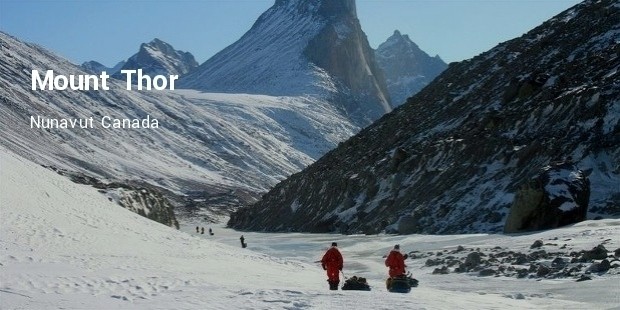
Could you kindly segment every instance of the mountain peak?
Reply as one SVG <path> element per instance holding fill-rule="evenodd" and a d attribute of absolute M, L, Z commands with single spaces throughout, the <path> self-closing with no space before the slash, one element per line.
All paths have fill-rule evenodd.
<path fill-rule="evenodd" d="M 154 38 L 150 43 L 159 44 L 169 44 L 164 41 L 158 38 Z"/>
<path fill-rule="evenodd" d="M 412 41 L 407 34 L 401 34 L 400 30 L 395 30 L 392 36 L 391 36 L 376 49 L 376 59 L 386 76 L 387 80 L 388 89 L 394 105 L 399 105 L 405 102 L 407 98 L 415 94 L 428 84 L 448 66 L 438 56 L 432 57 L 420 49 L 417 44 Z"/>
<path fill-rule="evenodd" d="M 330 0 L 276 0 L 274 7 L 294 7 L 302 11 L 309 12 L 307 11 L 316 10 L 320 14 L 327 17 L 338 16 L 357 16 L 356 9 L 356 4 L 355 0 L 336 0 L 338 1 Z"/>
<path fill-rule="evenodd" d="M 398 45 L 402 46 L 406 48 L 410 48 L 421 51 L 416 43 L 411 40 L 408 34 L 402 34 L 399 30 L 395 30 L 392 36 L 391 36 L 383 43 L 378 47 L 378 50 L 386 48 L 387 46 L 394 45 Z"/>
<path fill-rule="evenodd" d="M 340 15 L 351 16 L 357 17 L 356 4 L 355 0 L 343 0 L 339 1 L 327 0 L 323 0 L 319 11 L 327 16 L 336 16 Z"/>
<path fill-rule="evenodd" d="M 142 69 L 144 74 L 153 75 L 182 75 L 187 73 L 199 65 L 191 53 L 178 50 L 175 50 L 173 46 L 158 38 L 155 38 L 151 41 L 140 45 L 139 51 L 128 59 L 121 69 L 126 70 Z M 114 77 L 120 77 L 118 74 Z"/>
<path fill-rule="evenodd" d="M 372 51 L 357 19 L 355 0 L 277 0 L 274 5 L 260 16 L 249 31 L 238 40 L 205 62 L 193 73 L 179 80 L 179 86 L 217 92 L 237 92 L 284 96 L 309 95 L 329 99 L 359 125 L 365 126 L 391 110 L 390 101 L 383 75 L 376 62 Z"/>

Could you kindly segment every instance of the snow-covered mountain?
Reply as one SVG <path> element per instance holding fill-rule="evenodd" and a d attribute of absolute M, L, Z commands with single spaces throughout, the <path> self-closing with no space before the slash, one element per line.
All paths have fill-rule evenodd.
<path fill-rule="evenodd" d="M 276 231 L 313 231 L 353 233 L 376 233 L 384 230 L 403 233 L 441 233 L 501 231 L 516 192 L 544 167 L 557 160 L 572 162 L 589 177 L 589 217 L 620 215 L 620 85 L 619 81 L 620 7 L 615 0 L 598 1 L 588 0 L 560 14 L 519 38 L 508 41 L 472 59 L 451 66 L 407 103 L 350 139 L 303 171 L 278 184 L 256 204 L 232 214 L 229 224 L 235 228 Z M 562 189 L 555 182 L 550 188 Z"/>
<path fill-rule="evenodd" d="M 392 36 L 391 36 L 375 50 L 375 57 L 379 66 L 384 72 L 386 78 L 387 86 L 393 105 L 397 106 L 405 103 L 407 98 L 414 95 L 427 85 L 444 70 L 447 68 L 447 64 L 438 55 L 432 57 L 422 50 L 410 39 L 408 35 L 402 35 L 397 29 Z"/>
<path fill-rule="evenodd" d="M 617 306 L 620 242 L 616 237 L 620 232 L 620 220 L 589 221 L 558 230 L 515 236 L 492 234 L 437 236 L 420 235 L 402 236 L 374 235 L 339 236 L 318 234 L 284 234 L 244 233 L 249 246 L 243 250 L 239 245 L 239 232 L 212 225 L 215 236 L 194 234 L 194 227 L 183 227 L 178 231 L 120 209 L 93 188 L 76 184 L 49 170 L 9 152 L 0 145 L 0 245 L 0 307 L 5 309 L 364 309 L 610 309 Z M 328 291 L 325 273 L 316 262 L 332 240 L 337 240 L 345 260 L 344 273 L 348 278 L 354 275 L 366 277 L 373 291 Z M 383 264 L 384 256 L 395 243 L 411 256 L 407 261 L 408 269 L 421 284 L 408 295 L 390 293 L 385 290 L 386 269 Z M 456 266 L 445 268 L 440 275 L 433 272 L 447 260 L 464 260 L 475 269 L 468 272 L 454 272 Z M 516 276 L 479 276 L 491 268 L 501 269 Z M 573 270 L 574 277 L 591 280 L 577 283 L 573 277 L 552 278 L 561 270 Z M 604 251 L 597 251 L 597 257 L 581 260 L 595 247 Z M 487 266 L 493 260 L 502 266 Z M 513 254 L 518 255 L 519 263 L 514 263 Z M 487 265 L 480 273 L 474 268 Z M 539 239 L 540 247 L 530 249 Z M 610 267 L 605 272 L 599 268 L 604 265 Z"/>
<path fill-rule="evenodd" d="M 108 74 L 112 75 L 120 71 L 123 66 L 125 65 L 126 61 L 121 61 L 118 63 L 113 67 L 107 67 L 104 65 L 96 61 L 92 60 L 93 61 L 88 61 L 81 64 L 82 69 L 87 72 L 93 74 L 99 74 L 104 71 Z"/>
<path fill-rule="evenodd" d="M 181 75 L 186 74 L 198 66 L 198 64 L 191 53 L 173 49 L 171 45 L 159 39 L 156 38 L 150 42 L 141 44 L 138 52 L 129 58 L 113 77 L 125 80 L 125 75 L 120 74 L 120 70 L 133 70 L 142 69 L 143 74 L 152 76 L 159 75 Z"/>
<path fill-rule="evenodd" d="M 183 87 L 217 92 L 262 94 L 278 96 L 313 96 L 330 100 L 334 106 L 347 112 L 358 124 L 366 125 L 392 109 L 384 78 L 374 59 L 374 54 L 359 23 L 354 0 L 277 0 L 273 6 L 260 16 L 250 30 L 237 41 L 208 60 L 191 73 L 181 78 L 178 84 Z"/>
<path fill-rule="evenodd" d="M 1 56 L 0 61 L 0 126 L 2 130 L 0 145 L 42 165 L 53 167 L 64 174 L 80 173 L 97 180 L 76 176 L 83 183 L 107 189 L 99 183 L 129 182 L 130 188 L 146 186 L 164 189 L 167 197 L 187 199 L 200 198 L 204 205 L 212 206 L 225 201 L 228 205 L 248 202 L 287 176 L 302 169 L 358 130 L 343 113 L 327 102 L 311 97 L 278 97 L 258 95 L 203 93 L 189 90 L 169 91 L 126 91 L 124 82 L 108 79 L 109 90 L 88 91 L 58 90 L 31 90 L 31 70 L 53 70 L 57 74 L 86 74 L 80 68 L 36 45 L 25 43 L 0 31 Z M 31 117 L 39 118 L 64 119 L 93 119 L 93 128 L 31 128 Z M 148 120 L 148 125 L 152 126 L 154 118 L 158 120 L 158 128 L 104 128 L 101 123 L 102 117 L 110 117 L 106 125 L 110 125 L 111 119 Z M 184 200 L 182 204 L 202 204 Z"/>

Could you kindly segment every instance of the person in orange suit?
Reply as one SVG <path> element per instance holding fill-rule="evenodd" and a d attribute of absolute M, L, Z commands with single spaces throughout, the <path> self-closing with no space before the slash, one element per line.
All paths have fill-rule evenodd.
<path fill-rule="evenodd" d="M 340 252 L 337 247 L 337 243 L 333 242 L 331 247 L 327 251 L 324 255 L 321 261 L 323 269 L 326 270 L 328 278 L 328 282 L 331 290 L 337 290 L 339 282 L 339 274 L 343 267 L 343 258 Z"/>
<path fill-rule="evenodd" d="M 405 258 L 400 251 L 400 247 L 397 243 L 390 252 L 385 261 L 385 265 L 389 268 L 389 275 L 391 278 L 403 275 L 405 274 L 405 268 L 406 266 L 404 262 Z"/>

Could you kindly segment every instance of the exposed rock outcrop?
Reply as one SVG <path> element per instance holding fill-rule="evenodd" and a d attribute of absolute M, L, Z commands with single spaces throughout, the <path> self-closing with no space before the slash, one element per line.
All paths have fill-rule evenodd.
<path fill-rule="evenodd" d="M 89 176 L 82 173 L 71 172 L 53 167 L 48 167 L 62 175 L 67 176 L 75 183 L 89 185 L 99 189 L 99 192 L 107 196 L 109 200 L 114 201 L 122 207 L 127 209 L 142 216 L 171 227 L 179 229 L 179 224 L 175 215 L 173 204 L 163 195 L 162 191 L 152 186 L 146 184 L 142 185 L 117 182 L 106 183 L 94 177 Z"/>
<path fill-rule="evenodd" d="M 109 187 L 104 190 L 106 195 L 111 198 L 125 208 L 140 215 L 168 226 L 179 229 L 179 224 L 174 213 L 174 206 L 161 193 L 154 189 L 145 187 L 137 187 L 119 184 L 113 184 L 119 187 Z"/>
<path fill-rule="evenodd" d="M 545 167 L 539 175 L 522 186 L 517 193 L 504 227 L 504 232 L 510 233 L 548 229 L 554 228 L 586 220 L 590 191 L 590 181 L 583 171 L 579 170 L 571 163 L 555 163 L 550 166 Z"/>

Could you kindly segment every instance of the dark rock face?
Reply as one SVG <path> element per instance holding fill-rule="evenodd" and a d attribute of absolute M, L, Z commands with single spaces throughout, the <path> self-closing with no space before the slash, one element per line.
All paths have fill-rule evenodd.
<path fill-rule="evenodd" d="M 117 73 L 112 76 L 116 78 L 125 79 L 125 75 L 120 74 L 120 70 L 131 70 L 142 69 L 143 75 L 182 75 L 189 72 L 198 66 L 198 64 L 191 53 L 174 49 L 170 44 L 156 38 L 151 42 L 141 44 L 138 53 L 131 56 Z"/>
<path fill-rule="evenodd" d="M 414 95 L 426 86 L 442 72 L 447 68 L 447 64 L 438 56 L 432 57 L 422 50 L 410 39 L 408 35 L 402 35 L 397 29 L 391 37 L 390 37 L 375 50 L 375 56 L 378 64 L 385 74 L 387 86 L 394 107 L 406 103 L 406 99 Z"/>
<path fill-rule="evenodd" d="M 117 188 L 109 188 L 105 191 L 107 195 L 117 198 L 117 202 L 123 207 L 133 212 L 150 219 L 171 227 L 179 229 L 179 224 L 174 213 L 174 208 L 166 198 L 159 192 L 153 189 L 128 186 L 125 185 Z"/>
<path fill-rule="evenodd" d="M 501 232 L 518 187 L 539 173 L 540 167 L 570 156 L 579 169 L 590 172 L 591 192 L 589 208 L 603 216 L 613 214 L 613 206 L 620 206 L 620 127 L 618 120 L 620 89 L 618 72 L 620 43 L 611 35 L 620 30 L 620 9 L 613 0 L 601 1 L 586 1 L 557 16 L 519 38 L 504 43 L 470 60 L 452 65 L 429 85 L 397 109 L 344 143 L 301 172 L 278 184 L 257 203 L 232 214 L 229 227 L 250 230 L 362 233 L 371 229 L 399 233 L 442 233 Z"/>
<path fill-rule="evenodd" d="M 278 0 L 271 8 L 261 15 L 249 31 L 240 39 L 205 62 L 194 72 L 180 79 L 178 84 L 183 87 L 217 92 L 250 93 L 283 96 L 313 95 L 328 99 L 350 116 L 357 124 L 365 126 L 391 110 L 390 100 L 384 77 L 375 60 L 373 51 L 370 47 L 357 18 L 355 0 Z"/>
<path fill-rule="evenodd" d="M 590 194 L 590 184 L 589 180 L 582 171 L 577 169 L 572 163 L 555 163 L 552 165 L 544 168 L 540 175 L 526 183 L 516 195 L 504 228 L 504 232 L 511 233 L 555 228 L 582 221 L 586 219 Z"/>
<path fill-rule="evenodd" d="M 376 120 L 385 113 L 391 111 L 390 99 L 383 73 L 379 68 L 375 60 L 374 54 L 361 27 L 356 15 L 354 0 L 348 1 L 322 1 L 321 13 L 327 21 L 327 25 L 310 41 L 305 49 L 304 53 L 309 60 L 335 77 L 337 84 L 341 84 L 351 92 L 340 93 L 336 99 L 344 104 L 346 110 L 356 118 L 362 118 L 366 117 L 370 120 Z M 378 98 L 379 105 L 362 103 L 368 102 L 376 102 Z M 350 101 L 352 95 L 354 100 Z"/>

